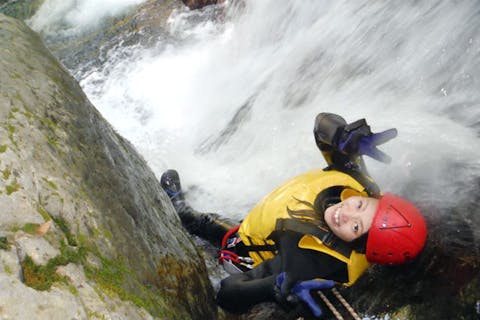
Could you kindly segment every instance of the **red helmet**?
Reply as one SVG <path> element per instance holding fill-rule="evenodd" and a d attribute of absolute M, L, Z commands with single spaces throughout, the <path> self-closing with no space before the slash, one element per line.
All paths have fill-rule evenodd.
<path fill-rule="evenodd" d="M 406 200 L 390 193 L 387 193 L 381 198 L 370 229 L 366 246 L 366 256 L 368 261 L 374 263 L 391 265 L 404 263 L 414 258 L 420 253 L 424 246 L 427 235 L 427 229 L 425 221 L 421 213 L 413 204 Z"/>

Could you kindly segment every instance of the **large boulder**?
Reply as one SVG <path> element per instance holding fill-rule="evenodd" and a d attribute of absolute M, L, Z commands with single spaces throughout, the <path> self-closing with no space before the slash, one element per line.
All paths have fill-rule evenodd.
<path fill-rule="evenodd" d="M 182 227 L 179 219 L 153 173 L 131 144 L 116 133 L 88 100 L 77 83 L 45 47 L 40 38 L 21 21 L 0 14 L 0 196 L 0 318 L 19 319 L 113 318 L 118 319 L 143 319 L 155 317 L 170 319 L 211 319 L 216 317 L 213 293 L 202 257 Z"/>

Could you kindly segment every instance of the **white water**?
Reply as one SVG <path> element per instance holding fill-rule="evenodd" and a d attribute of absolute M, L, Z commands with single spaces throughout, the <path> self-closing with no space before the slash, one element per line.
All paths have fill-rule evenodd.
<path fill-rule="evenodd" d="M 401 1 L 385 3 L 380 1 L 264 0 L 246 0 L 244 9 L 236 9 L 228 4 L 224 18 L 213 21 L 205 18 L 193 23 L 189 16 L 203 13 L 184 11 L 175 13 L 170 20 L 170 31 L 180 42 L 161 50 L 132 48 L 129 61 L 113 51 L 107 65 L 86 75 L 80 83 L 93 103 L 121 134 L 133 142 L 159 177 L 166 168 L 175 168 L 180 172 L 184 187 L 191 189 L 189 199 L 198 210 L 214 211 L 240 218 L 265 194 L 287 178 L 312 168 L 323 167 L 325 163 L 314 143 L 312 132 L 315 114 L 325 111 L 339 113 L 349 121 L 365 117 L 375 132 L 396 126 L 400 135 L 381 148 L 394 158 L 389 166 L 366 159 L 370 172 L 385 191 L 402 192 L 408 182 L 416 179 L 427 185 L 415 197 L 433 201 L 440 206 L 454 205 L 459 200 L 457 191 L 467 192 L 480 172 L 480 145 L 477 132 L 471 126 L 480 120 L 479 91 L 480 62 L 479 14 L 476 1 Z M 240 108 L 247 102 L 251 103 L 251 111 L 228 141 L 210 152 L 197 152 L 206 139 L 215 140 Z M 77 1 L 81 7 L 96 12 L 90 1 Z M 66 13 L 73 22 L 81 15 L 73 10 Z M 118 2 L 127 5 L 137 2 L 123 0 Z M 48 0 L 59 5 L 64 0 Z M 455 170 L 449 169 L 455 163 Z"/>
<path fill-rule="evenodd" d="M 103 19 L 118 15 L 131 7 L 147 0 L 79 0 L 46 0 L 35 14 L 28 22 L 35 31 L 52 34 L 58 32 L 64 35 L 69 35 L 78 33 L 94 27 Z"/>

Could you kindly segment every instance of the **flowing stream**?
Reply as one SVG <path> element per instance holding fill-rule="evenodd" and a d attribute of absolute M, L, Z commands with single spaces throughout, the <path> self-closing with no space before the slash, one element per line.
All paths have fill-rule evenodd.
<path fill-rule="evenodd" d="M 92 102 L 119 133 L 131 141 L 146 159 L 159 177 L 166 168 L 177 168 L 194 208 L 221 213 L 239 220 L 271 189 L 288 178 L 312 168 L 325 167 L 325 162 L 315 145 L 312 133 L 314 116 L 321 111 L 339 113 L 349 122 L 365 117 L 375 133 L 396 126 L 400 135 L 381 148 L 394 159 L 389 166 L 367 158 L 368 169 L 383 190 L 406 194 L 415 201 L 432 203 L 444 210 L 459 206 L 476 192 L 480 170 L 480 79 L 480 8 L 477 1 L 395 1 L 247 0 L 228 1 L 218 8 L 208 7 L 200 11 L 177 10 L 169 17 L 168 28 L 169 40 L 159 37 L 157 46 L 147 48 L 137 45 L 110 50 L 106 63 L 75 74 Z M 59 33 L 73 35 L 94 26 L 103 19 L 122 13 L 145 1 L 137 0 L 94 1 L 48 0 L 29 22 L 33 28 L 51 36 Z"/>

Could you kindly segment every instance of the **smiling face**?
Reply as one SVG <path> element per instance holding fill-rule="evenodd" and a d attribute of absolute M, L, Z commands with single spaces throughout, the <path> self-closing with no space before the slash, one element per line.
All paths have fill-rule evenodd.
<path fill-rule="evenodd" d="M 325 221 L 333 233 L 339 238 L 345 241 L 350 242 L 360 237 L 369 231 L 375 214 L 378 208 L 379 200 L 374 198 L 354 196 L 327 208 L 324 214 Z"/>

